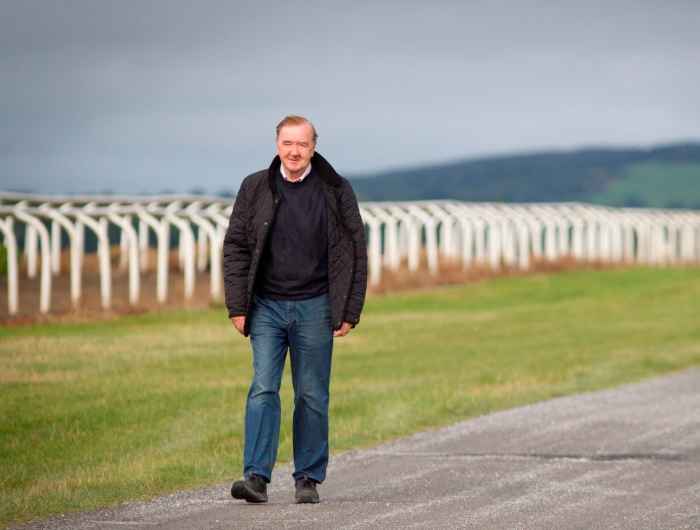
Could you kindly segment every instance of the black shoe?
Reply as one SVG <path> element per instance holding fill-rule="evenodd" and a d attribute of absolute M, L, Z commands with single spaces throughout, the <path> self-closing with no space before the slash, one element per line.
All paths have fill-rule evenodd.
<path fill-rule="evenodd" d="M 295 495 L 296 503 L 319 503 L 320 501 L 316 486 L 316 482 L 306 477 L 302 477 L 295 481 Z"/>
<path fill-rule="evenodd" d="M 239 499 L 243 499 L 250 503 L 264 503 L 268 501 L 267 491 L 266 493 L 267 485 L 264 478 L 255 474 L 251 474 L 247 479 L 234 482 L 231 489 L 231 494 L 233 498 Z"/>

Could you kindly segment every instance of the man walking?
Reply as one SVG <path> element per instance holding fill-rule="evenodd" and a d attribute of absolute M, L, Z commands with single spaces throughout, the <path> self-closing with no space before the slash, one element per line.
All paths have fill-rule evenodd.
<path fill-rule="evenodd" d="M 247 398 L 245 420 L 244 479 L 233 483 L 231 493 L 233 497 L 251 502 L 267 502 L 267 487 L 277 455 L 280 421 L 279 391 L 286 353 L 289 348 L 294 392 L 293 436 L 295 495 L 297 503 L 319 503 L 316 485 L 324 480 L 329 456 L 328 435 L 329 387 L 333 338 L 345 336 L 359 321 L 367 286 L 367 258 L 363 224 L 352 188 L 315 149 L 317 134 L 312 122 L 300 116 L 287 116 L 277 125 L 277 153 L 269 167 L 245 178 L 236 197 L 224 243 L 225 298 L 230 319 L 237 330 L 251 339 L 254 375 Z"/>

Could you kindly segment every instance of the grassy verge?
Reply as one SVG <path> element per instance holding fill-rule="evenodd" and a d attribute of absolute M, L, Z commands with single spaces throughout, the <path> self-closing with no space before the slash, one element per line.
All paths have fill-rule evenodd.
<path fill-rule="evenodd" d="M 374 444 L 387 439 L 496 410 L 556 396 L 611 386 L 700 363 L 700 269 L 638 269 L 600 272 L 583 271 L 496 280 L 463 286 L 370 298 L 361 325 L 346 338 L 335 342 L 330 423 L 334 451 Z M 83 510 L 233 478 L 241 473 L 243 407 L 250 376 L 250 356 L 247 342 L 234 333 L 221 310 L 130 316 L 107 322 L 30 326 L 0 330 L 0 525 L 65 511 Z M 284 410 L 280 460 L 290 460 L 291 387 L 287 370 L 282 393 Z"/>

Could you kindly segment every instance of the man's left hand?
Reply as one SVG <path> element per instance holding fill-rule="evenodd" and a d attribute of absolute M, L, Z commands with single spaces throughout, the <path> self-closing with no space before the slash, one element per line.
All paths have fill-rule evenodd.
<path fill-rule="evenodd" d="M 333 334 L 334 337 L 342 337 L 348 334 L 352 328 L 352 324 L 348 322 L 343 322 L 340 328 L 334 331 Z"/>

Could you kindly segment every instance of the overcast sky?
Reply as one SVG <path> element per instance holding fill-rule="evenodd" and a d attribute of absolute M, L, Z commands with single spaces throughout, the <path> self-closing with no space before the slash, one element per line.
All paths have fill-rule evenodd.
<path fill-rule="evenodd" d="M 343 174 L 351 176 L 387 169 L 505 152 L 597 145 L 645 145 L 700 137 L 700 1 L 511 1 L 355 2 L 311 1 L 258 2 L 160 0 L 108 1 L 0 0 L 0 188 L 53 192 L 92 192 L 109 190 L 132 193 L 201 188 L 210 192 L 235 191 L 244 175 L 266 166 L 274 154 L 274 126 L 287 113 L 310 116 L 320 133 L 317 149 Z"/>

